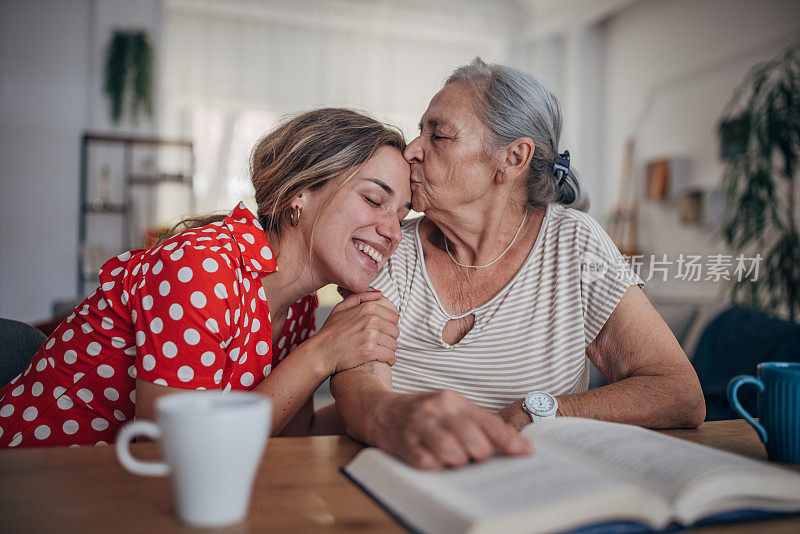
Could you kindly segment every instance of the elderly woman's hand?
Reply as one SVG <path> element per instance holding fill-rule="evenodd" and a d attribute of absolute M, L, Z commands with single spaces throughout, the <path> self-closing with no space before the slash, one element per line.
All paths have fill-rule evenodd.
<path fill-rule="evenodd" d="M 418 468 L 431 470 L 465 465 L 472 461 L 482 461 L 491 457 L 496 450 L 509 455 L 527 455 L 533 451 L 531 443 L 519 435 L 517 431 L 498 416 L 475 405 L 456 392 L 443 390 L 436 392 L 409 395 L 405 394 L 393 394 L 383 397 L 376 408 L 371 442 Z"/>
<path fill-rule="evenodd" d="M 380 301 L 385 299 L 378 290 L 356 294 L 352 293 L 334 307 L 327 320 L 316 334 L 302 345 L 320 356 L 316 360 L 322 370 L 321 375 L 326 376 L 356 367 L 370 361 L 376 361 L 393 365 L 395 361 L 395 353 L 399 331 L 397 324 L 399 317 L 395 309 Z"/>
<path fill-rule="evenodd" d="M 523 409 L 523 400 L 519 399 L 503 408 L 498 412 L 498 416 L 513 427 L 520 430 L 532 422 L 531 421 L 530 417 Z"/>

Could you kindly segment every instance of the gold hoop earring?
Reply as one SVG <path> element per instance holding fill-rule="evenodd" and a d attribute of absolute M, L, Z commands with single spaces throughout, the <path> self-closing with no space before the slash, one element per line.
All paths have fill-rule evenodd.
<path fill-rule="evenodd" d="M 295 206 L 293 210 L 291 210 L 289 215 L 290 219 L 290 223 L 294 228 L 299 223 L 301 215 L 301 209 L 299 206 Z"/>

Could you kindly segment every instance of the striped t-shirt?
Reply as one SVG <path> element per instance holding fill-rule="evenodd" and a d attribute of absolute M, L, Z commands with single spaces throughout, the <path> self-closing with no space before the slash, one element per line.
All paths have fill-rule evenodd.
<path fill-rule="evenodd" d="M 582 212 L 551 203 L 548 208 L 535 243 L 526 261 L 510 282 L 486 303 L 472 310 L 475 317 L 473 328 L 453 346 L 443 341 L 442 330 L 450 319 L 470 314 L 449 315 L 443 308 L 426 272 L 418 229 L 421 218 L 405 221 L 402 226 L 403 238 L 399 247 L 371 285 L 394 303 L 400 314 L 397 362 L 392 369 L 394 392 L 409 393 L 446 389 L 458 391 L 478 405 L 496 411 L 536 390 L 544 390 L 556 395 L 587 391 L 589 376 L 586 348 L 595 338 L 629 286 L 644 283 L 630 268 L 608 235 L 595 220 Z"/>

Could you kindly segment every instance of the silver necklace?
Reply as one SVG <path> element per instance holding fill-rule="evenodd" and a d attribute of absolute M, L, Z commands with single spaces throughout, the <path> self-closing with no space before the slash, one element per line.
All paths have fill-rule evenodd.
<path fill-rule="evenodd" d="M 522 221 L 512 241 L 502 253 L 490 263 L 483 265 L 469 265 L 463 264 L 457 261 L 449 250 L 447 237 L 445 235 L 445 248 L 451 260 L 457 265 L 466 268 L 470 268 L 477 269 L 491 266 L 504 256 L 512 247 L 517 239 L 522 229 L 527 218 L 527 212 L 526 210 Z"/>

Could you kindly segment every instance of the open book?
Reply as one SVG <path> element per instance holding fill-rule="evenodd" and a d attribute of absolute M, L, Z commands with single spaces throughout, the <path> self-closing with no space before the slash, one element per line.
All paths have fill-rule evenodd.
<path fill-rule="evenodd" d="M 534 443 L 535 453 L 528 457 L 517 458 L 497 456 L 486 462 L 457 469 L 435 472 L 419 471 L 375 448 L 364 449 L 342 471 L 412 530 L 433 534 L 472 532 L 477 533 L 549 532 L 577 529 L 602 523 L 620 522 L 642 526 L 642 530 L 662 530 L 672 523 L 687 526 L 710 517 L 738 511 L 800 512 L 800 472 L 753 460 L 633 426 L 576 418 L 559 418 L 527 426 L 521 433 Z"/>

